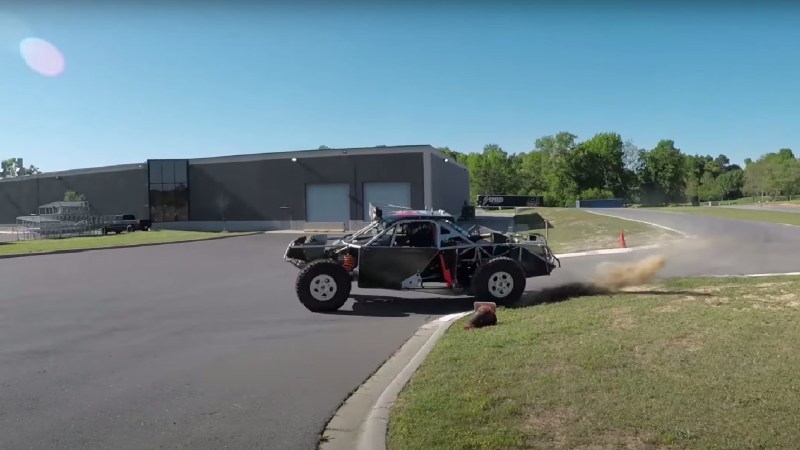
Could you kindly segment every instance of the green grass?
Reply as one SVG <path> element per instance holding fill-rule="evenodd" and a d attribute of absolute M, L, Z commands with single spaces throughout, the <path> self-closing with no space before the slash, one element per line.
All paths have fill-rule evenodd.
<path fill-rule="evenodd" d="M 766 207 L 762 210 L 744 209 L 717 207 L 701 207 L 684 207 L 654 208 L 652 209 L 662 211 L 702 215 L 721 218 L 783 224 L 800 225 L 800 210 L 798 213 L 770 210 Z"/>
<path fill-rule="evenodd" d="M 145 232 L 124 233 L 117 235 L 94 236 L 28 241 L 17 241 L 0 243 L 0 256 L 35 254 L 69 250 L 84 250 L 150 244 L 180 242 L 210 239 L 225 236 L 234 236 L 248 233 L 226 233 L 161 230 L 157 231 L 152 230 Z"/>
<path fill-rule="evenodd" d="M 743 198 L 732 200 L 724 200 L 721 204 L 742 205 L 749 205 L 756 204 L 759 198 L 759 197 L 754 198 L 752 197 L 743 197 Z M 795 204 L 800 203 L 800 199 L 795 199 L 789 200 L 789 198 L 785 196 L 774 198 L 770 197 L 765 197 L 761 200 L 767 203 L 788 203 Z"/>
<path fill-rule="evenodd" d="M 768 196 L 762 197 L 743 197 L 738 199 L 717 201 L 716 199 L 711 202 L 715 205 L 717 204 L 724 205 L 751 205 L 758 204 L 760 200 L 762 204 L 766 206 L 771 205 L 785 205 L 796 206 L 800 203 L 800 199 L 792 197 L 791 199 L 787 196 L 774 197 Z M 678 204 L 671 204 L 666 207 L 676 207 L 691 206 L 689 202 L 686 202 Z M 700 205 L 706 205 L 709 201 L 701 201 Z M 635 205 L 627 205 L 627 207 L 631 207 Z"/>
<path fill-rule="evenodd" d="M 547 230 L 548 242 L 555 253 L 562 253 L 614 248 L 619 247 L 618 240 L 620 229 L 624 234 L 626 243 L 628 247 L 642 246 L 680 237 L 677 233 L 637 222 L 594 214 L 574 208 L 536 208 L 532 213 L 540 215 L 554 227 Z M 525 222 L 525 214 L 514 217 L 517 223 Z M 544 229 L 535 229 L 537 233 L 544 234 Z"/>
<path fill-rule="evenodd" d="M 498 326 L 463 331 L 464 318 L 448 330 L 401 393 L 392 410 L 388 435 L 388 450 L 595 448 L 678 448 L 682 449 L 745 448 L 795 449 L 800 441 L 800 352 L 796 351 L 800 336 L 800 277 L 751 279 L 707 279 L 673 280 L 641 292 L 581 298 L 522 309 L 498 309 Z"/>

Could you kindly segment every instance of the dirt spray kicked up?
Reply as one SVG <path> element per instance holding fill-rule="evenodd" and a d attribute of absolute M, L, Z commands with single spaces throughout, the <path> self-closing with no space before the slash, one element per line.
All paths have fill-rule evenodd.
<path fill-rule="evenodd" d="M 597 295 L 605 295 L 619 292 L 623 289 L 647 284 L 656 278 L 666 263 L 666 257 L 657 255 L 648 257 L 634 263 L 606 263 L 599 266 L 595 275 L 587 282 L 581 282 L 569 283 L 551 288 L 547 288 L 537 292 L 532 292 L 521 299 L 516 306 L 521 307 L 531 306 L 544 303 L 553 303 L 577 297 Z"/>
<path fill-rule="evenodd" d="M 655 255 L 630 264 L 607 264 L 602 266 L 590 283 L 597 288 L 609 292 L 616 292 L 621 289 L 648 284 L 655 278 L 664 266 L 666 262 L 666 257 Z"/>

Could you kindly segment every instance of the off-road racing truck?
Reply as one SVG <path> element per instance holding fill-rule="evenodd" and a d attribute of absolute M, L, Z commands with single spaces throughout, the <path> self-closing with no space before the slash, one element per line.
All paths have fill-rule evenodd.
<path fill-rule="evenodd" d="M 348 300 L 353 283 L 363 289 L 410 290 L 445 295 L 472 295 L 481 301 L 491 301 L 501 305 L 507 305 L 519 299 L 524 291 L 527 278 L 549 275 L 560 262 L 551 251 L 543 237 L 535 233 L 506 233 L 478 226 L 465 230 L 457 225 L 453 216 L 442 211 L 418 210 L 388 205 L 371 205 L 371 222 L 354 233 L 337 238 L 322 234 L 298 237 L 289 244 L 284 255 L 285 260 L 300 269 L 296 282 L 296 293 L 301 303 L 310 311 L 325 312 L 339 310 Z M 390 207 L 396 211 L 384 213 Z"/>

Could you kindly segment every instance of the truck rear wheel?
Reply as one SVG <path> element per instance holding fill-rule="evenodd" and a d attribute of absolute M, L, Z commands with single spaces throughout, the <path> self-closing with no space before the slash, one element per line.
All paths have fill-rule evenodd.
<path fill-rule="evenodd" d="M 510 306 L 521 298 L 526 286 L 526 280 L 524 272 L 518 263 L 507 257 L 497 257 L 490 260 L 482 266 L 478 267 L 472 279 L 472 291 L 478 301 L 486 301 L 493 302 L 499 305 Z"/>
<path fill-rule="evenodd" d="M 296 283 L 296 292 L 299 300 L 307 309 L 313 312 L 330 312 L 338 310 L 347 302 L 352 286 L 352 280 L 350 275 L 338 262 L 331 260 L 318 260 L 307 265 L 298 275 Z"/>

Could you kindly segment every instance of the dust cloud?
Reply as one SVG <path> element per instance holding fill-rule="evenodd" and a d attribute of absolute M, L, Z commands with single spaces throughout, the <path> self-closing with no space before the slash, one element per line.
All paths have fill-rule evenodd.
<path fill-rule="evenodd" d="M 594 287 L 607 292 L 616 292 L 623 288 L 638 286 L 650 283 L 658 274 L 664 266 L 666 262 L 665 256 L 655 255 L 630 264 L 608 264 L 602 267 L 591 281 L 591 283 Z"/>
<path fill-rule="evenodd" d="M 665 265 L 667 258 L 661 255 L 654 255 L 632 263 L 609 263 L 601 264 L 593 277 L 587 282 L 579 282 L 569 283 L 554 287 L 527 293 L 513 307 L 524 307 L 547 303 L 554 303 L 577 297 L 612 294 L 627 288 L 645 285 L 654 280 Z"/>

